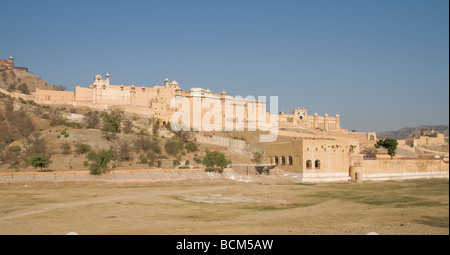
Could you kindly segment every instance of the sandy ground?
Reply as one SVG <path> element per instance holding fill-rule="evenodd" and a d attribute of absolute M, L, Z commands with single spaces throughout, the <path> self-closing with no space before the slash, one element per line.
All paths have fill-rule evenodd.
<path fill-rule="evenodd" d="M 449 179 L 428 179 L 400 181 L 353 183 L 303 184 L 273 176 L 252 176 L 247 183 L 224 179 L 168 182 L 141 184 L 114 184 L 99 182 L 44 182 L 0 184 L 0 234 L 63 234 L 74 232 L 83 235 L 112 234 L 183 234 L 226 234 L 337 235 L 364 235 L 370 232 L 375 232 L 381 235 L 449 234 Z"/>

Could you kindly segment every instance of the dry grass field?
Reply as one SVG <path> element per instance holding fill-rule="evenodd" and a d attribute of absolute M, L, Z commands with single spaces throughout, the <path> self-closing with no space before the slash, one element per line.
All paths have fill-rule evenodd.
<path fill-rule="evenodd" d="M 41 182 L 0 184 L 0 234 L 6 235 L 27 234 L 49 234 L 64 235 L 71 231 L 82 235 L 115 234 L 131 235 L 136 234 L 161 234 L 165 235 L 180 234 L 204 234 L 208 235 L 223 234 L 239 234 L 250 235 L 254 234 L 307 235 L 364 235 L 370 232 L 376 232 L 381 235 L 419 235 L 449 234 L 449 179 L 428 179 L 397 181 L 354 183 L 348 182 L 315 184 L 297 183 L 275 176 L 253 176 L 246 182 L 223 179 L 131 184 L 133 183 L 114 184 L 102 182 Z"/>

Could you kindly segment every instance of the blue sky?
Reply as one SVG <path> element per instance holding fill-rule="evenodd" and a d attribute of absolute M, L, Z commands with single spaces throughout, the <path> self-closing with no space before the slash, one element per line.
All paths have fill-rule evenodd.
<path fill-rule="evenodd" d="M 109 73 L 112 84 L 147 86 L 162 85 L 164 79 L 176 80 L 185 91 L 193 87 L 208 88 L 215 92 L 225 90 L 231 95 L 250 96 L 279 96 L 279 111 L 291 112 L 296 106 L 308 108 L 310 114 L 340 114 L 342 127 L 359 131 L 388 131 L 408 126 L 449 124 L 449 2 L 445 0 L 376 0 L 240 1 L 16 1 L 3 1 L 0 11 L 3 22 L 0 35 L 0 58 L 15 57 L 16 66 L 26 66 L 32 72 L 52 84 L 61 84 L 73 91 L 76 85 L 85 86 L 91 84 L 95 75 Z"/>

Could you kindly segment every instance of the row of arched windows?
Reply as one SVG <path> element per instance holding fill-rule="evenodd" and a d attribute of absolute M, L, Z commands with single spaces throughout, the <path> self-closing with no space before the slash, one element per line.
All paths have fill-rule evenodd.
<path fill-rule="evenodd" d="M 274 160 L 275 165 L 287 165 L 285 164 L 292 165 L 293 163 L 293 161 L 292 156 L 288 156 L 286 159 L 286 157 L 282 156 L 279 158 L 277 155 L 276 157 L 275 155 Z M 287 158 L 287 162 L 286 161 Z"/>
<path fill-rule="evenodd" d="M 311 160 L 307 160 L 306 163 L 306 169 L 312 169 L 312 162 Z M 320 169 L 320 160 L 315 160 L 314 164 L 314 168 L 316 169 Z"/>
<path fill-rule="evenodd" d="M 293 165 L 293 160 L 292 156 L 284 157 L 286 156 L 280 156 L 282 157 L 275 156 L 274 159 L 274 164 L 277 165 Z M 311 160 L 307 160 L 306 163 L 306 169 L 313 169 L 313 161 Z M 320 160 L 315 160 L 314 164 L 314 168 L 316 169 L 320 169 Z M 298 163 L 301 164 L 300 160 L 300 156 L 297 156 Z"/>

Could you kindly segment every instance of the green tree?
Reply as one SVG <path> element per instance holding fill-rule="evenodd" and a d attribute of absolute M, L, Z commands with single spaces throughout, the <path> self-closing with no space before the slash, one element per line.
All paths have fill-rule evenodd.
<path fill-rule="evenodd" d="M 90 174 L 95 175 L 99 175 L 108 171 L 108 163 L 114 158 L 114 154 L 112 150 L 111 149 L 107 150 L 102 149 L 98 151 L 90 151 L 87 155 L 86 157 L 88 161 L 90 161 L 88 165 L 90 170 Z"/>
<path fill-rule="evenodd" d="M 93 111 L 89 111 L 86 116 L 85 118 L 86 128 L 94 128 L 94 129 L 98 128 L 98 127 L 100 123 L 99 115 L 97 111 L 91 112 Z"/>
<path fill-rule="evenodd" d="M 385 147 L 388 151 L 388 153 L 391 157 L 395 156 L 398 143 L 396 139 L 389 138 L 385 138 L 387 139 L 380 140 L 375 144 L 375 148 Z"/>
<path fill-rule="evenodd" d="M 194 152 L 198 150 L 198 147 L 196 143 L 192 141 L 188 141 L 187 143 L 186 141 L 185 148 L 188 152 Z"/>
<path fill-rule="evenodd" d="M 123 121 L 123 132 L 126 134 L 132 134 L 133 132 L 133 124 L 131 120 L 127 119 Z"/>
<path fill-rule="evenodd" d="M 87 144 L 78 144 L 77 143 L 75 152 L 78 154 L 85 154 L 91 151 L 91 146 Z"/>
<path fill-rule="evenodd" d="M 119 133 L 121 129 L 121 123 L 124 117 L 124 112 L 121 107 L 113 106 L 109 107 L 107 112 L 103 112 L 101 115 L 103 123 L 102 128 L 103 133 L 105 138 L 109 141 L 115 138 L 117 133 Z"/>
<path fill-rule="evenodd" d="M 26 83 L 22 83 L 22 84 L 17 87 L 17 88 L 21 93 L 26 94 L 30 94 L 30 92 Z"/>
<path fill-rule="evenodd" d="M 47 168 L 52 161 L 50 161 L 50 156 L 45 154 L 35 154 L 31 156 L 30 157 L 27 162 L 28 162 L 28 164 L 36 168 L 39 167 L 41 168 L 41 172 L 44 167 Z"/>
<path fill-rule="evenodd" d="M 66 89 L 67 88 L 63 85 L 55 85 L 54 88 L 56 91 L 65 91 Z"/>
<path fill-rule="evenodd" d="M 206 166 L 206 171 L 222 172 L 225 167 L 231 163 L 225 156 L 222 152 L 212 151 L 208 149 L 206 149 L 206 155 L 203 159 L 202 163 Z"/>
<path fill-rule="evenodd" d="M 160 124 L 160 120 L 158 119 L 154 120 L 153 119 L 152 132 L 153 136 L 154 136 L 158 137 L 159 135 Z"/>
<path fill-rule="evenodd" d="M 262 163 L 263 159 L 263 154 L 260 152 L 255 152 L 253 156 L 253 157 L 252 161 L 256 163 L 257 164 L 258 164 Z"/>
<path fill-rule="evenodd" d="M 167 140 L 164 147 L 166 152 L 171 155 L 176 156 L 183 150 L 183 142 L 179 139 L 170 139 L 168 140 Z"/>

